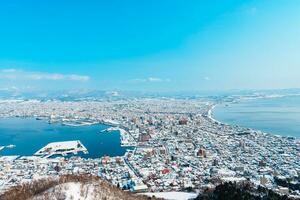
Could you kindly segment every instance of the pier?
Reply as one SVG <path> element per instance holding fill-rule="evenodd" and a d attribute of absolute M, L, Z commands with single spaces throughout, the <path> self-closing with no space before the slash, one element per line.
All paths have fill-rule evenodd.
<path fill-rule="evenodd" d="M 85 146 L 78 140 L 76 141 L 72 141 L 56 142 L 50 143 L 38 151 L 33 155 L 38 156 L 45 157 L 47 158 L 56 155 L 64 155 L 62 156 L 69 154 L 77 154 L 78 152 L 82 152 L 86 154 L 88 153 L 88 152 Z"/>

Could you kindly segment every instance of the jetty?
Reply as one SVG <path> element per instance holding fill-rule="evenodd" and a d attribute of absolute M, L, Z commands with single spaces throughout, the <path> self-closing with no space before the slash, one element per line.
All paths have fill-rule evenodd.
<path fill-rule="evenodd" d="M 82 152 L 86 154 L 88 153 L 88 152 L 85 146 L 78 140 L 74 141 L 71 141 L 55 142 L 47 144 L 47 145 L 35 153 L 35 154 L 33 155 L 47 158 L 56 155 L 60 155 L 64 156 L 68 154 L 77 154 L 78 152 Z"/>

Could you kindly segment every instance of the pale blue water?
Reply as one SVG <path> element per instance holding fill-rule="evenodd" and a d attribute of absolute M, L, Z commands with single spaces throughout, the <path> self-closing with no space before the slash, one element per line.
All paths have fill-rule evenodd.
<path fill-rule="evenodd" d="M 126 148 L 120 147 L 120 134 L 117 130 L 111 133 L 98 133 L 109 126 L 97 124 L 99 125 L 74 127 L 68 126 L 64 126 L 60 124 L 49 124 L 45 121 L 38 120 L 30 118 L 11 118 L 7 119 L 0 119 L 0 146 L 12 144 L 17 146 L 11 149 L 6 148 L 0 151 L 0 155 L 32 155 L 42 147 L 51 142 L 55 142 L 73 140 L 80 140 L 90 153 L 86 155 L 80 155 L 87 158 L 98 158 L 105 155 L 114 156 L 121 156 L 126 152 Z"/>
<path fill-rule="evenodd" d="M 290 97 L 272 98 L 249 100 L 244 100 L 240 102 L 231 104 L 224 104 L 217 106 L 213 112 L 213 117 L 217 120 L 224 123 L 261 130 L 261 131 L 274 134 L 285 136 L 292 136 L 300 139 L 300 96 L 288 96 Z"/>

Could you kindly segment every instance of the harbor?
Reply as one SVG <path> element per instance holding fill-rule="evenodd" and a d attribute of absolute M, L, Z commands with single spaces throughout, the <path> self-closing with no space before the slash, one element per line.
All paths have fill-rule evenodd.
<path fill-rule="evenodd" d="M 127 147 L 121 145 L 121 136 L 120 131 L 114 130 L 109 134 L 100 134 L 98 133 L 110 127 L 99 123 L 90 125 L 80 126 L 67 126 L 60 123 L 53 123 L 49 124 L 46 119 L 40 120 L 36 120 L 36 118 L 15 118 L 4 118 L 0 119 L 0 129 L 2 133 L 0 136 L 0 156 L 10 156 L 14 155 L 27 156 L 31 156 L 49 143 L 65 141 L 75 141 L 79 140 L 85 147 L 89 153 L 85 154 L 82 152 L 78 152 L 82 158 L 98 158 L 105 155 L 116 156 L 121 156 L 125 154 Z"/>
<path fill-rule="evenodd" d="M 75 155 L 79 153 L 77 152 L 83 152 L 84 154 L 88 154 L 88 151 L 84 145 L 78 140 L 76 141 L 71 141 L 55 142 L 47 144 L 47 145 L 38 151 L 33 155 L 38 156 L 45 158 L 48 158 L 54 156 L 65 156 L 69 154 L 73 154 Z"/>

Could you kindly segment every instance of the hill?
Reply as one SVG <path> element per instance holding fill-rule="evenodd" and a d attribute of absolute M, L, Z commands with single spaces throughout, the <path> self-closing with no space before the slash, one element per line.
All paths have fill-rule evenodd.
<path fill-rule="evenodd" d="M 148 197 L 124 191 L 116 187 L 111 185 L 105 181 L 101 180 L 100 178 L 88 175 L 80 175 L 76 176 L 72 175 L 65 175 L 60 177 L 44 179 L 32 182 L 15 187 L 1 195 L 0 200 L 84 200 L 143 200 L 156 199 L 158 198 Z"/>

